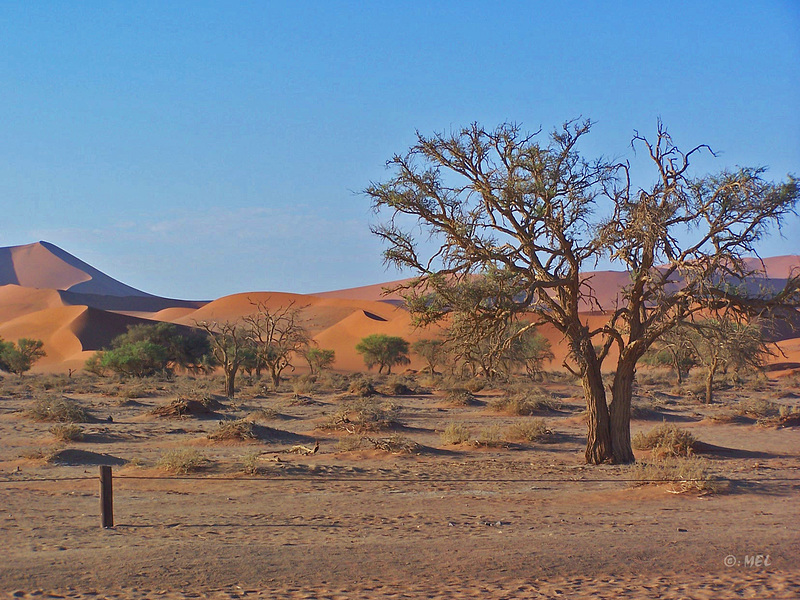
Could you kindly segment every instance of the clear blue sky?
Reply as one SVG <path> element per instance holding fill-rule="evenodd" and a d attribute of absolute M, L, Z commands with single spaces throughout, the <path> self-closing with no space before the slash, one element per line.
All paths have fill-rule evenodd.
<path fill-rule="evenodd" d="M 383 268 L 380 243 L 368 232 L 374 218 L 360 189 L 387 176 L 385 161 L 411 144 L 416 128 L 426 134 L 479 121 L 489 127 L 508 120 L 547 129 L 579 114 L 597 121 L 585 152 L 630 158 L 629 140 L 634 129 L 650 134 L 661 116 L 680 146 L 708 143 L 721 155 L 700 165 L 715 170 L 738 165 L 766 165 L 775 180 L 800 171 L 800 5 L 799 1 L 575 2 L 171 2 L 1 2 L 0 15 L 0 246 L 49 240 L 126 283 L 161 296 L 211 298 L 240 291 L 267 290 L 311 292 L 387 281 L 401 275 Z M 761 249 L 764 255 L 800 253 L 800 220 L 789 221 L 784 240 L 773 239 Z"/>

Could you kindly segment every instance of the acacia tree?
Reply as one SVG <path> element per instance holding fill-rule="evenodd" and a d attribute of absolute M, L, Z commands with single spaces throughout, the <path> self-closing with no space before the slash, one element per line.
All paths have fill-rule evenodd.
<path fill-rule="evenodd" d="M 687 174 L 690 158 L 700 147 L 683 154 L 676 148 L 660 122 L 655 144 L 636 134 L 633 142 L 644 144 L 657 171 L 657 181 L 648 191 L 632 187 L 628 164 L 584 159 L 577 146 L 592 124 L 569 122 L 553 132 L 546 146 L 510 123 L 489 131 L 476 124 L 451 134 L 417 135 L 417 141 L 405 155 L 396 155 L 387 164 L 395 173 L 386 183 L 374 183 L 365 190 L 376 211 L 389 211 L 389 219 L 372 230 L 386 242 L 385 261 L 415 271 L 419 276 L 396 289 L 403 290 L 422 325 L 440 320 L 459 299 L 459 286 L 477 273 L 496 273 L 497 285 L 481 313 L 486 318 L 507 322 L 522 313 L 536 317 L 517 336 L 541 323 L 551 323 L 569 343 L 569 369 L 582 379 L 588 415 L 586 461 L 592 463 L 634 461 L 630 440 L 630 407 L 636 363 L 656 339 L 701 309 L 737 308 L 745 311 L 789 300 L 797 286 L 797 279 L 780 292 L 757 301 L 731 291 L 730 280 L 752 275 L 741 258 L 774 222 L 793 209 L 799 192 L 793 179 L 776 185 L 764 181 L 758 169 L 690 179 Z M 624 289 L 617 307 L 601 307 L 583 270 L 604 254 L 623 262 L 631 275 L 631 284 Z M 610 405 L 607 401 L 600 368 L 615 343 L 620 351 Z M 580 313 L 587 307 L 612 312 L 607 324 L 592 328 Z M 592 219 L 600 198 L 610 206 L 611 219 Z M 419 230 L 431 237 L 436 247 L 427 254 L 417 241 Z M 679 237 L 688 227 L 703 230 L 686 246 Z"/>
<path fill-rule="evenodd" d="M 755 323 L 742 323 L 729 318 L 704 319 L 695 324 L 680 327 L 675 330 L 692 349 L 695 360 L 704 367 L 706 372 L 705 391 L 705 403 L 710 404 L 713 399 L 714 379 L 719 369 L 750 370 L 757 370 L 763 367 L 765 360 L 771 353 L 760 327 Z"/>
<path fill-rule="evenodd" d="M 33 365 L 41 358 L 45 357 L 46 353 L 43 348 L 43 342 L 40 340 L 24 338 L 20 338 L 15 345 L 14 343 L 4 342 L 0 337 L 0 369 L 21 376 L 31 369 Z"/>
<path fill-rule="evenodd" d="M 256 363 L 265 366 L 269 370 L 274 389 L 278 388 L 283 371 L 287 368 L 294 368 L 291 361 L 295 354 L 301 354 L 310 342 L 310 337 L 302 322 L 301 311 L 293 301 L 286 306 L 273 309 L 264 302 L 252 302 L 256 312 L 242 318 L 248 328 L 256 353 Z"/>
<path fill-rule="evenodd" d="M 309 366 L 310 371 L 313 376 L 323 370 L 331 367 L 335 361 L 335 350 L 331 349 L 324 349 L 309 345 L 305 350 L 303 354 Z"/>
<path fill-rule="evenodd" d="M 426 361 L 428 369 L 431 375 L 436 374 L 435 367 L 439 364 L 446 358 L 446 348 L 444 340 L 433 338 L 415 340 L 411 345 L 411 350 Z"/>
<path fill-rule="evenodd" d="M 386 373 L 391 374 L 391 368 L 395 365 L 405 365 L 411 363 L 408 357 L 409 343 L 401 337 L 378 334 L 372 334 L 363 338 L 356 346 L 356 351 L 362 355 L 366 365 L 370 370 L 375 364 L 379 366 L 378 374 L 382 373 L 384 368 L 388 368 Z"/>
<path fill-rule="evenodd" d="M 229 321 L 215 322 L 201 321 L 196 322 L 196 326 L 204 330 L 209 336 L 211 343 L 212 353 L 215 360 L 223 369 L 225 380 L 225 387 L 224 391 L 227 398 L 235 398 L 235 378 L 238 371 L 248 356 L 247 350 L 252 347 L 251 334 L 240 323 Z"/>

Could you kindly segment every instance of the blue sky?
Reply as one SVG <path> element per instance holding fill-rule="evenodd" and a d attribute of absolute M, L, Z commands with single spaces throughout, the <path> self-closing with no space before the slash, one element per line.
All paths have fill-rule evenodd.
<path fill-rule="evenodd" d="M 730 1 L 710 2 L 260 2 L 3 2 L 0 10 L 0 247 L 49 240 L 124 282 L 154 294 L 203 299 L 249 290 L 311 292 L 375 283 L 400 277 L 382 265 L 380 244 L 368 231 L 375 218 L 361 191 L 372 181 L 387 178 L 384 162 L 413 143 L 414 133 L 446 130 L 477 121 L 489 126 L 512 120 L 529 129 L 550 129 L 567 119 L 585 116 L 597 122 L 583 149 L 588 154 L 632 158 L 629 142 L 634 129 L 651 134 L 660 116 L 680 146 L 709 143 L 720 155 L 697 162 L 700 169 L 717 170 L 738 165 L 767 165 L 774 179 L 800 173 L 800 5 L 797 1 Z M 782 240 L 775 236 L 762 246 L 763 255 L 800 253 L 800 219 L 791 219 Z"/>

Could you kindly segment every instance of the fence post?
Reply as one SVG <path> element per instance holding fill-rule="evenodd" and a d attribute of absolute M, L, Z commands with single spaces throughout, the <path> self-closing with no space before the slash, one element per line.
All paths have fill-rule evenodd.
<path fill-rule="evenodd" d="M 100 466 L 100 491 L 102 528 L 114 528 L 113 507 L 113 497 L 112 474 L 111 466 Z"/>

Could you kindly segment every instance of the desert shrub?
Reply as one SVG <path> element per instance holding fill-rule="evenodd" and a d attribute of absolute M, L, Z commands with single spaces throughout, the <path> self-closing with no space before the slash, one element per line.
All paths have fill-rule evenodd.
<path fill-rule="evenodd" d="M 475 446 L 482 447 L 497 447 L 505 445 L 499 425 L 493 425 L 491 426 L 481 428 L 473 442 Z"/>
<path fill-rule="evenodd" d="M 380 388 L 380 393 L 391 396 L 412 395 L 420 392 L 416 383 L 413 378 L 403 375 L 390 375 L 385 382 Z"/>
<path fill-rule="evenodd" d="M 463 388 L 450 389 L 449 393 L 445 397 L 445 403 L 452 406 L 467 406 L 475 404 L 476 400 L 475 396 L 470 392 Z"/>
<path fill-rule="evenodd" d="M 529 416 L 539 412 L 550 411 L 554 411 L 560 409 L 560 404 L 556 398 L 539 389 L 533 389 L 526 392 L 517 393 L 503 396 L 495 399 L 490 403 L 490 408 L 495 411 L 515 415 Z"/>
<path fill-rule="evenodd" d="M 168 404 L 153 409 L 152 414 L 165 417 L 180 417 L 201 414 L 209 414 L 221 406 L 212 396 L 204 395 L 196 395 L 194 396 L 180 396 Z"/>
<path fill-rule="evenodd" d="M 37 421 L 69 423 L 77 423 L 88 422 L 90 418 L 89 412 L 72 399 L 58 395 L 44 397 L 37 399 L 27 412 L 28 416 Z"/>
<path fill-rule="evenodd" d="M 315 387 L 315 376 L 304 375 L 303 376 L 295 377 L 292 381 L 292 391 L 296 394 L 309 394 L 313 392 Z"/>
<path fill-rule="evenodd" d="M 274 408 L 268 407 L 263 407 L 251 413 L 248 418 L 253 421 L 268 421 L 277 419 L 280 415 Z"/>
<path fill-rule="evenodd" d="M 217 427 L 214 431 L 207 434 L 208 439 L 219 441 L 228 440 L 238 440 L 242 441 L 256 439 L 255 426 L 252 421 L 242 419 L 240 420 L 234 420 L 220 421 Z"/>
<path fill-rule="evenodd" d="M 472 378 L 462 383 L 462 387 L 470 392 L 474 394 L 480 392 L 485 388 L 486 384 L 486 380 L 478 378 Z"/>
<path fill-rule="evenodd" d="M 760 420 L 774 419 L 780 416 L 781 405 L 766 399 L 760 398 L 746 398 L 740 400 L 735 407 L 736 414 Z"/>
<path fill-rule="evenodd" d="M 361 435 L 350 434 L 340 437 L 337 443 L 337 451 L 342 452 L 347 452 L 357 450 L 363 447 L 363 443 L 365 442 L 365 437 Z"/>
<path fill-rule="evenodd" d="M 342 374 L 329 371 L 323 371 L 316 375 L 316 386 L 319 391 L 323 391 L 340 392 L 348 389 L 349 382 L 347 376 Z"/>
<path fill-rule="evenodd" d="M 345 403 L 330 417 L 324 428 L 345 430 L 351 433 L 361 433 L 386 429 L 401 424 L 397 421 L 398 407 L 390 403 L 383 402 L 370 398 L 356 398 Z"/>
<path fill-rule="evenodd" d="M 652 456 L 660 458 L 667 457 L 682 457 L 690 456 L 696 439 L 691 433 L 672 424 L 663 423 L 646 434 L 642 432 L 637 433 L 632 440 L 632 445 L 637 450 L 652 450 Z"/>
<path fill-rule="evenodd" d="M 408 438 L 398 434 L 394 434 L 384 438 L 378 438 L 366 437 L 367 441 L 371 444 L 374 449 L 394 454 L 409 454 L 414 452 L 419 449 L 419 444 Z"/>
<path fill-rule="evenodd" d="M 241 472 L 248 475 L 257 475 L 261 473 L 262 469 L 259 463 L 261 454 L 260 452 L 254 452 L 246 455 L 241 459 L 240 468 Z"/>
<path fill-rule="evenodd" d="M 80 441 L 84 440 L 84 434 L 83 430 L 79 425 L 72 423 L 60 423 L 50 427 L 49 431 L 52 433 L 56 440 L 61 442 Z"/>
<path fill-rule="evenodd" d="M 164 452 L 158 460 L 156 466 L 174 474 L 187 474 L 198 471 L 208 465 L 210 461 L 200 453 L 193 449 L 179 449 Z"/>
<path fill-rule="evenodd" d="M 513 424 L 507 429 L 507 438 L 513 440 L 528 442 L 538 442 L 547 441 L 553 438 L 553 431 L 547 427 L 543 418 L 536 418 L 534 419 L 521 421 Z"/>
<path fill-rule="evenodd" d="M 348 393 L 351 394 L 366 397 L 375 395 L 377 392 L 371 380 L 363 377 L 355 377 L 349 382 Z"/>
<path fill-rule="evenodd" d="M 448 423 L 440 436 L 442 443 L 446 445 L 456 445 L 464 443 L 470 440 L 471 435 L 471 431 L 469 427 L 463 424 L 457 423 Z"/>
<path fill-rule="evenodd" d="M 712 472 L 707 460 L 694 457 L 689 458 L 667 457 L 649 462 L 637 462 L 632 468 L 631 478 L 634 485 L 666 485 L 668 490 L 674 493 L 698 492 L 704 494 L 716 493 L 723 489 L 722 483 Z"/>

